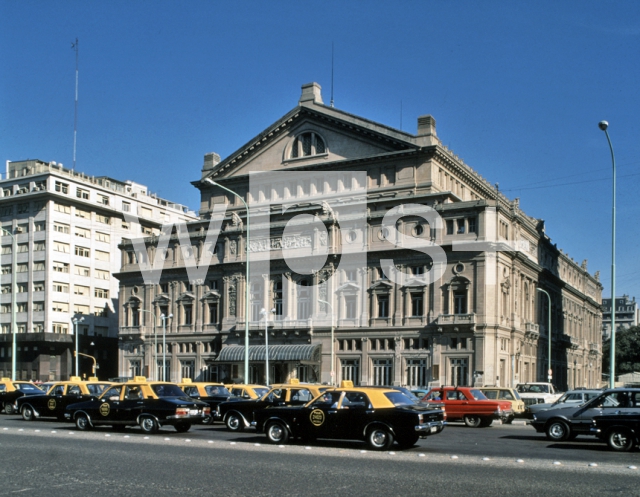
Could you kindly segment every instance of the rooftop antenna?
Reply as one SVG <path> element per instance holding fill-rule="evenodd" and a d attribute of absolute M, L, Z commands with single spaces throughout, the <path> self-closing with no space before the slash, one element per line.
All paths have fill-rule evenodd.
<path fill-rule="evenodd" d="M 75 49 L 76 60 L 75 81 L 75 98 L 74 121 L 74 132 L 73 155 L 73 168 L 75 171 L 76 161 L 76 154 L 77 132 L 77 120 L 78 98 L 78 38 L 76 38 L 74 43 L 72 43 L 72 49 Z"/>
<path fill-rule="evenodd" d="M 332 41 L 332 50 L 331 71 L 331 93 L 330 106 L 334 108 L 334 45 Z"/>

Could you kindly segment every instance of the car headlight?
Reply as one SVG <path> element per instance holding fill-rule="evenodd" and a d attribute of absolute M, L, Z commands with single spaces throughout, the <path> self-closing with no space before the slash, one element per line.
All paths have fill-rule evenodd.
<path fill-rule="evenodd" d="M 533 420 L 535 421 L 537 418 L 535 414 L 533 414 L 532 417 Z"/>

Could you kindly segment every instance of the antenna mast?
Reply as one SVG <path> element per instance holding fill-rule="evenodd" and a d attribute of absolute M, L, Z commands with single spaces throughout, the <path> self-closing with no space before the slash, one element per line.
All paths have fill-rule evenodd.
<path fill-rule="evenodd" d="M 73 155 L 73 168 L 75 171 L 76 161 L 76 154 L 77 132 L 77 120 L 78 98 L 78 38 L 76 38 L 75 43 L 72 43 L 72 49 L 75 49 L 76 59 L 75 84 L 75 98 L 74 121 L 74 132 Z"/>
<path fill-rule="evenodd" d="M 331 95 L 330 106 L 334 108 L 334 45 L 332 41 L 332 50 L 331 71 Z"/>

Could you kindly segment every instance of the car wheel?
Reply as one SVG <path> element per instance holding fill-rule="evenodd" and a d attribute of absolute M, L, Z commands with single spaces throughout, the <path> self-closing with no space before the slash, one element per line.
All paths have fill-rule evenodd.
<path fill-rule="evenodd" d="M 5 414 L 10 415 L 14 414 L 14 409 L 12 404 L 10 403 L 5 403 L 4 406 Z"/>
<path fill-rule="evenodd" d="M 369 447 L 374 450 L 386 450 L 390 448 L 394 441 L 393 435 L 388 429 L 381 427 L 374 427 L 368 431 L 366 440 Z"/>
<path fill-rule="evenodd" d="M 25 421 L 31 421 L 35 420 L 35 415 L 32 407 L 28 405 L 25 405 L 22 409 L 22 413 L 21 411 L 22 416 Z"/>
<path fill-rule="evenodd" d="M 633 447 L 634 443 L 633 437 L 629 431 L 623 428 L 612 428 L 608 433 L 607 438 L 607 442 L 609 446 L 612 450 L 621 452 L 628 451 Z"/>
<path fill-rule="evenodd" d="M 149 416 L 145 416 L 140 419 L 139 424 L 142 431 L 146 433 L 151 434 L 157 433 L 159 429 L 159 425 L 157 421 L 153 418 Z"/>
<path fill-rule="evenodd" d="M 179 433 L 183 433 L 189 431 L 190 427 L 191 429 L 191 424 L 189 423 L 177 423 L 174 427 L 177 432 Z"/>
<path fill-rule="evenodd" d="M 512 424 L 513 420 L 514 420 L 514 416 L 512 416 L 514 415 L 510 416 L 503 422 L 506 424 Z"/>
<path fill-rule="evenodd" d="M 563 441 L 568 439 L 570 435 L 570 429 L 566 422 L 560 420 L 557 420 L 550 422 L 546 429 L 546 435 L 548 440 L 555 441 Z"/>
<path fill-rule="evenodd" d="M 466 426 L 474 428 L 482 426 L 481 425 L 482 421 L 480 417 L 476 415 L 465 415 L 463 419 Z"/>
<path fill-rule="evenodd" d="M 227 415 L 226 421 L 226 425 L 228 430 L 234 432 L 238 432 L 244 430 L 244 422 L 242 418 L 237 412 L 232 412 Z"/>
<path fill-rule="evenodd" d="M 87 416 L 83 414 L 79 414 L 76 418 L 75 422 L 76 426 L 79 431 L 87 431 L 91 429 L 91 425 L 89 420 Z"/>
<path fill-rule="evenodd" d="M 207 416 L 203 419 L 202 424 L 208 425 L 212 425 L 214 421 L 213 416 L 209 416 L 211 415 Z"/>
<path fill-rule="evenodd" d="M 417 434 L 413 434 L 406 436 L 402 437 L 398 437 L 397 443 L 401 449 L 407 449 L 412 447 L 416 444 L 419 439 L 419 435 Z"/>
<path fill-rule="evenodd" d="M 285 425 L 282 422 L 276 421 L 271 423 L 267 426 L 266 433 L 267 438 L 271 443 L 278 444 L 284 444 L 288 441 L 289 437 L 289 433 Z"/>

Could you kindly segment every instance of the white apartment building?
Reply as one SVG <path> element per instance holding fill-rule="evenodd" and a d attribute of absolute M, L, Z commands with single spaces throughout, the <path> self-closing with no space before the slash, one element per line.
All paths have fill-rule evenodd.
<path fill-rule="evenodd" d="M 121 258 L 118 246 L 123 238 L 158 234 L 165 219 L 196 220 L 196 214 L 185 207 L 160 198 L 149 192 L 146 186 L 129 181 L 122 182 L 105 176 L 95 177 L 64 168 L 61 164 L 36 160 L 6 162 L 6 175 L 0 182 L 0 224 L 2 228 L 0 257 L 0 375 L 11 376 L 12 320 L 15 316 L 17 337 L 16 378 L 37 380 L 64 379 L 73 374 L 75 342 L 73 318 L 78 319 L 79 351 L 97 358 L 100 378 L 117 375 L 118 303 L 119 282 L 111 275 L 119 270 Z M 92 360 L 81 358 L 78 372 L 88 375 L 92 370 Z M 140 223 L 126 221 L 124 213 L 136 215 Z"/>

